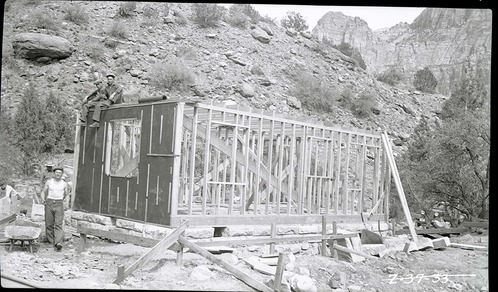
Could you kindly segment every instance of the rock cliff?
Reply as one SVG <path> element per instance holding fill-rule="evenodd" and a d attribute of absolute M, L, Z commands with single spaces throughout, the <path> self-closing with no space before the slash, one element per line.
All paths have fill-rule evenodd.
<path fill-rule="evenodd" d="M 372 31 L 365 22 L 357 17 L 350 17 L 338 12 L 330 12 L 324 15 L 311 33 L 319 40 L 327 39 L 335 45 L 345 41 L 359 50 L 367 66 L 367 71 L 374 73 L 379 73 L 389 68 L 395 68 L 404 73 L 410 85 L 415 72 L 428 66 L 434 74 L 438 80 L 438 92 L 449 95 L 464 73 L 478 78 L 486 84 L 490 85 L 492 13 L 490 9 L 467 9 L 427 8 L 411 24 L 401 23 L 390 28 Z"/>

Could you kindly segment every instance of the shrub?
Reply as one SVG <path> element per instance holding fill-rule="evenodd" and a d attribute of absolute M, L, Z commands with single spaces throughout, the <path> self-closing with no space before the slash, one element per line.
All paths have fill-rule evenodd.
<path fill-rule="evenodd" d="M 355 99 L 354 95 L 349 87 L 346 87 L 341 93 L 338 101 L 340 102 L 341 106 L 345 108 L 349 108 L 352 106 L 353 102 Z"/>
<path fill-rule="evenodd" d="M 273 18 L 267 15 L 260 17 L 260 21 L 263 22 L 275 25 L 276 26 L 278 22 L 276 18 Z"/>
<path fill-rule="evenodd" d="M 356 64 L 356 65 L 365 70 L 366 69 L 366 65 L 364 62 L 360 53 L 357 49 L 352 47 L 350 44 L 344 42 L 339 45 L 333 45 L 334 49 L 335 48 L 345 55 L 355 60 Z"/>
<path fill-rule="evenodd" d="M 170 9 L 171 4 L 169 3 L 162 3 L 162 6 L 161 7 L 163 15 L 165 16 L 169 15 Z"/>
<path fill-rule="evenodd" d="M 150 81 L 151 85 L 155 87 L 160 90 L 165 89 L 171 91 L 175 91 L 184 92 L 188 90 L 190 86 L 195 84 L 195 75 L 191 69 L 179 60 L 175 60 L 165 63 L 158 63 L 153 66 L 151 70 Z"/>
<path fill-rule="evenodd" d="M 351 106 L 351 110 L 355 116 L 356 116 L 360 118 L 367 118 L 371 115 L 376 103 L 374 98 L 372 94 L 368 93 L 362 93 L 358 99 L 354 100 Z"/>
<path fill-rule="evenodd" d="M 293 77 L 294 85 L 291 89 L 291 94 L 300 100 L 303 106 L 311 110 L 314 110 L 322 112 L 330 112 L 333 108 L 337 94 L 333 88 L 329 86 L 327 82 L 316 77 L 312 74 L 308 72 L 301 72 L 296 73 Z"/>
<path fill-rule="evenodd" d="M 46 10 L 40 10 L 36 11 L 31 14 L 31 25 L 37 28 L 44 29 L 46 29 L 54 31 L 59 31 L 61 25 L 60 22 L 56 16 L 52 11 L 48 10 L 44 9 Z"/>
<path fill-rule="evenodd" d="M 230 15 L 226 16 L 225 21 L 234 27 L 238 27 L 239 28 L 244 29 L 248 28 L 250 20 L 248 16 L 242 13 L 238 12 L 234 12 L 233 14 L 228 14 Z"/>
<path fill-rule="evenodd" d="M 391 68 L 381 73 L 377 76 L 377 80 L 390 85 L 392 86 L 396 86 L 398 84 L 403 80 L 403 76 L 402 75 L 398 70 Z"/>
<path fill-rule="evenodd" d="M 193 60 L 196 58 L 196 54 L 195 50 L 191 47 L 187 46 L 179 46 L 176 51 L 176 55 L 178 58 L 182 58 L 188 60 Z"/>
<path fill-rule="evenodd" d="M 124 39 L 127 37 L 128 33 L 128 31 L 125 24 L 121 22 L 115 21 L 117 22 L 113 22 L 108 31 L 108 34 L 111 36 L 118 38 Z"/>
<path fill-rule="evenodd" d="M 105 58 L 105 50 L 103 45 L 100 41 L 93 39 L 83 42 L 83 50 L 86 54 L 90 58 L 95 61 L 103 61 Z"/>
<path fill-rule="evenodd" d="M 142 25 L 147 26 L 155 26 L 159 21 L 159 11 L 148 5 L 146 5 L 143 9 L 143 17 L 145 18 L 142 23 Z"/>
<path fill-rule="evenodd" d="M 129 17 L 133 16 L 134 13 L 136 8 L 136 2 L 125 2 L 127 3 L 122 3 L 118 9 L 118 16 L 126 18 Z"/>
<path fill-rule="evenodd" d="M 176 19 L 176 23 L 181 26 L 186 26 L 188 24 L 188 20 L 186 16 L 179 12 L 175 12 Z"/>
<path fill-rule="evenodd" d="M 65 8 L 65 12 L 64 19 L 72 22 L 78 25 L 87 24 L 89 20 L 88 13 L 87 15 L 86 9 L 84 9 L 81 5 L 77 4 L 71 4 L 66 4 Z"/>
<path fill-rule="evenodd" d="M 41 4 L 42 2 L 42 0 L 25 0 L 24 3 L 26 5 L 37 6 Z"/>
<path fill-rule="evenodd" d="M 194 20 L 201 28 L 214 27 L 216 26 L 223 15 L 222 11 L 218 5 L 209 3 L 193 3 L 194 16 Z"/>
<path fill-rule="evenodd" d="M 307 23 L 303 16 L 298 12 L 290 11 L 288 11 L 286 15 L 281 21 L 281 23 L 282 27 L 287 28 L 291 28 L 299 32 L 304 31 L 305 31 L 309 28 Z"/>
<path fill-rule="evenodd" d="M 434 93 L 438 83 L 437 80 L 430 69 L 427 67 L 423 68 L 425 69 L 419 70 L 415 73 L 413 85 L 417 90 L 428 93 Z"/>
<path fill-rule="evenodd" d="M 261 17 L 258 11 L 254 9 L 253 5 L 247 4 L 233 4 L 229 9 L 229 14 L 234 15 L 234 17 L 237 13 L 241 13 L 247 16 L 253 24 L 257 24 L 259 21 Z"/>

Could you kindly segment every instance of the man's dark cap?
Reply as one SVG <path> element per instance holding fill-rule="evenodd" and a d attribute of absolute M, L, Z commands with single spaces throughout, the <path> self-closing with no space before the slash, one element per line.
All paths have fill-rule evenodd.
<path fill-rule="evenodd" d="M 63 170 L 64 172 L 63 167 L 58 166 L 54 168 L 53 171 L 55 172 L 57 170 L 61 170 L 63 173 Z"/>

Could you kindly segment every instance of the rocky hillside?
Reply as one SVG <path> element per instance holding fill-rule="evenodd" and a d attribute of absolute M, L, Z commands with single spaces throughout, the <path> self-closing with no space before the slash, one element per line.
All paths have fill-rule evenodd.
<path fill-rule="evenodd" d="M 396 68 L 405 73 L 408 80 L 412 79 L 415 72 L 428 66 L 434 74 L 438 80 L 438 92 L 448 95 L 461 78 L 462 74 L 470 74 L 480 79 L 486 84 L 490 85 L 491 59 L 491 42 L 492 12 L 488 9 L 464 9 L 430 8 L 424 10 L 411 24 L 401 23 L 391 28 L 372 31 L 365 22 L 357 17 L 350 17 L 338 12 L 330 12 L 324 15 L 312 32 L 313 36 L 320 40 L 327 38 L 335 44 L 346 42 L 359 50 L 367 66 L 367 72 L 378 73 L 390 68 Z"/>
<path fill-rule="evenodd" d="M 52 92 L 64 98 L 66 104 L 76 112 L 80 106 L 82 97 L 94 88 L 93 80 L 109 71 L 116 72 L 118 83 L 124 87 L 126 102 L 132 103 L 145 96 L 165 94 L 171 98 L 211 100 L 269 110 L 294 119 L 312 119 L 316 121 L 370 129 L 386 129 L 401 149 L 422 115 L 434 121 L 445 96 L 422 94 L 408 87 L 395 88 L 377 81 L 372 74 L 355 66 L 353 61 L 335 49 L 325 48 L 309 34 L 283 29 L 270 22 L 261 22 L 242 28 L 221 20 L 216 27 L 204 28 L 195 23 L 192 5 L 185 3 L 139 3 L 128 18 L 117 16 L 122 3 L 104 1 L 73 2 L 24 0 L 8 2 L 4 20 L 1 87 L 2 106 L 14 112 L 28 83 L 33 83 L 44 97 Z M 300 96 L 293 96 L 296 74 L 309 74 L 314 79 L 334 90 L 330 98 L 337 101 L 329 112 L 321 113 L 303 108 Z M 170 62 L 194 75 L 194 84 L 183 92 L 168 92 L 156 86 L 157 66 Z M 370 93 L 375 99 L 374 114 L 367 118 L 359 118 L 339 103 L 340 95 L 347 87 L 356 99 L 364 93 Z M 81 13 L 90 16 L 87 23 L 78 24 L 66 16 L 72 5 L 80 5 Z M 117 28 L 124 30 L 120 38 L 111 32 Z M 40 25 L 50 20 L 56 25 Z M 70 56 L 61 54 L 68 51 Z"/>

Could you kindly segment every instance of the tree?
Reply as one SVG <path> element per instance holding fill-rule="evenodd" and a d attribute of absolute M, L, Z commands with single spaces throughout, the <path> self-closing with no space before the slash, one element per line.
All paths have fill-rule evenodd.
<path fill-rule="evenodd" d="M 46 101 L 41 98 L 32 83 L 25 91 L 14 117 L 14 122 L 8 130 L 7 136 L 11 138 L 13 146 L 19 151 L 21 159 L 21 169 L 24 174 L 29 175 L 32 169 L 32 163 L 39 162 L 45 154 L 56 154 L 63 153 L 66 147 L 71 146 L 73 139 L 72 118 L 72 114 L 70 110 L 64 107 L 60 99 L 52 93 L 47 97 Z"/>
<path fill-rule="evenodd" d="M 489 95 L 488 94 L 484 84 L 476 79 L 465 78 L 461 82 L 455 91 L 451 95 L 450 99 L 444 102 L 442 109 L 442 119 L 448 119 L 453 118 L 464 114 L 468 111 L 474 111 L 484 106 L 484 104 L 488 102 L 487 100 Z"/>
<path fill-rule="evenodd" d="M 0 182 L 5 181 L 13 175 L 17 174 L 20 169 L 21 156 L 18 148 L 14 145 L 13 140 L 11 135 L 13 123 L 11 116 L 4 106 L 1 110 L 0 119 L 1 117 L 0 126 Z"/>
<path fill-rule="evenodd" d="M 305 31 L 309 28 L 307 23 L 305 19 L 300 13 L 292 11 L 288 11 L 286 15 L 281 21 L 281 25 L 285 28 L 291 28 L 299 32 L 304 31 Z"/>
<path fill-rule="evenodd" d="M 407 199 L 426 209 L 439 205 L 445 205 L 448 209 L 455 210 L 468 216 L 484 218 L 488 216 L 489 204 L 490 126 L 489 105 L 484 102 L 481 106 L 472 107 L 456 112 L 453 116 L 443 119 L 439 126 L 432 129 L 422 123 L 408 146 L 408 150 L 402 157 L 400 167 L 400 174 L 407 191 Z"/>
<path fill-rule="evenodd" d="M 43 152 L 50 153 L 59 153 L 63 152 L 65 148 L 72 145 L 73 141 L 73 131 L 71 127 L 72 121 L 71 121 L 73 114 L 68 108 L 64 107 L 61 99 L 52 92 L 51 92 L 47 98 L 46 103 L 46 115 L 43 120 L 45 137 L 44 141 L 45 143 Z"/>
<path fill-rule="evenodd" d="M 434 93 L 438 83 L 437 80 L 430 69 L 426 66 L 425 68 L 416 72 L 414 78 L 414 82 L 413 84 L 416 89 L 423 92 L 430 93 Z"/>
<path fill-rule="evenodd" d="M 22 158 L 22 172 L 27 175 L 30 174 L 31 167 L 31 163 L 37 159 L 45 148 L 44 136 L 45 136 L 43 119 L 46 115 L 46 110 L 43 103 L 35 89 L 34 84 L 29 84 L 22 98 L 14 118 L 15 123 L 14 126 L 12 136 L 14 140 L 14 145 L 20 150 Z"/>
<path fill-rule="evenodd" d="M 348 43 L 343 42 L 339 45 L 333 45 L 333 47 L 340 51 L 340 52 L 356 61 L 357 63 L 356 65 L 365 70 L 366 69 L 366 65 L 359 51 Z"/>

